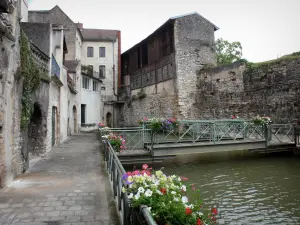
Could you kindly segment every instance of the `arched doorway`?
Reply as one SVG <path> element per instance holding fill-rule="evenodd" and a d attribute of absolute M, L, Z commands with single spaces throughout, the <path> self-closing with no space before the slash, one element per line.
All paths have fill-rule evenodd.
<path fill-rule="evenodd" d="M 74 133 L 77 133 L 77 110 L 75 104 L 73 107 L 73 112 L 74 126 Z"/>
<path fill-rule="evenodd" d="M 108 127 L 112 127 L 112 115 L 109 111 L 106 115 L 106 124 Z"/>
<path fill-rule="evenodd" d="M 38 103 L 34 103 L 34 107 L 33 111 L 28 128 L 28 147 L 29 159 L 31 155 L 38 155 L 41 150 L 43 146 L 42 123 L 42 112 L 39 104 Z"/>

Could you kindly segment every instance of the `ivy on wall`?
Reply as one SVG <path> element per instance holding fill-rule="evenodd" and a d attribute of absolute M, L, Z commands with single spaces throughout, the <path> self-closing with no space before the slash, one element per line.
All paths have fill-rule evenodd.
<path fill-rule="evenodd" d="M 30 44 L 28 39 L 24 32 L 21 30 L 20 38 L 19 40 L 20 46 L 21 66 L 20 71 L 20 75 L 23 79 L 23 90 L 21 98 L 22 107 L 21 116 L 21 129 L 23 130 L 28 127 L 33 110 L 34 102 L 33 104 L 32 96 L 35 91 L 39 86 L 41 77 L 43 72 L 39 69 L 35 62 L 30 48 Z"/>

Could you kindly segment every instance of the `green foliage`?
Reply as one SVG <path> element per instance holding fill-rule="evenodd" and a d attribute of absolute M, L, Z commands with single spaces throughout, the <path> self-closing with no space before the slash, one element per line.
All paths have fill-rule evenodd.
<path fill-rule="evenodd" d="M 216 40 L 215 45 L 216 43 L 217 62 L 218 65 L 223 65 L 230 64 L 241 59 L 242 55 L 242 48 L 241 43 L 236 41 L 234 42 L 230 42 L 221 38 L 220 38 Z"/>
<path fill-rule="evenodd" d="M 138 99 L 140 99 L 140 100 L 146 97 L 146 94 L 143 88 L 142 88 L 138 94 L 137 95 Z"/>
<path fill-rule="evenodd" d="M 21 32 L 19 41 L 20 45 L 21 67 L 20 73 L 23 80 L 23 89 L 21 101 L 22 105 L 21 118 L 21 129 L 25 129 L 28 127 L 33 110 L 32 94 L 33 94 L 35 90 L 39 87 L 41 75 L 42 73 L 37 66 L 34 61 L 34 59 L 30 48 L 30 44 L 24 32 L 22 30 Z"/>

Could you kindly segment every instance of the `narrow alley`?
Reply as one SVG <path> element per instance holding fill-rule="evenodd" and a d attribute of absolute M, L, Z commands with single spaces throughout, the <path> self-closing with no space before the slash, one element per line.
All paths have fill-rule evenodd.
<path fill-rule="evenodd" d="M 107 189 L 108 179 L 101 170 L 101 156 L 99 150 L 97 137 L 95 133 L 87 133 L 74 136 L 59 147 L 54 147 L 49 154 L 34 165 L 23 175 L 19 177 L 7 188 L 0 190 L 0 225 L 42 225 L 46 224 L 57 225 L 108 225 L 112 224 L 108 202 L 108 198 Z"/>

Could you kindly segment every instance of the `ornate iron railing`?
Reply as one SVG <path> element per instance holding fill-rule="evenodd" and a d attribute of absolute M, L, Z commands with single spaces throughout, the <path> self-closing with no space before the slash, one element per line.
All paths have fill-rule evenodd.
<path fill-rule="evenodd" d="M 109 142 L 103 143 L 105 160 L 106 160 L 106 166 L 113 194 L 115 198 L 117 211 L 120 217 L 121 223 L 123 225 L 157 225 L 146 206 L 141 206 L 140 209 L 134 209 L 131 205 L 127 195 L 122 192 L 122 187 L 127 185 L 122 178 L 122 177 L 126 172 L 118 158 L 118 157 Z"/>

